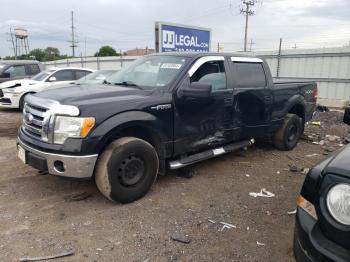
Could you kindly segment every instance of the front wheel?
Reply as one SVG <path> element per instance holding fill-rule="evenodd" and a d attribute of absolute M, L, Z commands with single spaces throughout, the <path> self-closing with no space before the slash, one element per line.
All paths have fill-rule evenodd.
<path fill-rule="evenodd" d="M 297 144 L 299 140 L 303 130 L 302 129 L 302 119 L 298 116 L 294 114 L 287 114 L 283 124 L 280 128 L 275 134 L 273 138 L 273 142 L 276 148 L 285 151 L 293 149 Z"/>
<path fill-rule="evenodd" d="M 153 146 L 143 140 L 132 137 L 123 137 L 112 142 L 104 151 L 99 158 L 96 166 L 95 175 L 95 181 L 98 188 L 104 196 L 114 201 L 122 203 L 128 203 L 136 200 L 144 196 L 151 188 L 157 176 L 159 165 L 159 161 L 157 153 Z"/>

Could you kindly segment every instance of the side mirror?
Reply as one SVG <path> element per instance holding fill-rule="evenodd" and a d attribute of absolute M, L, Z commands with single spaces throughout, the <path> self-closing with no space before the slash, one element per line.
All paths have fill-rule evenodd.
<path fill-rule="evenodd" d="M 194 82 L 189 85 L 189 86 L 182 89 L 182 95 L 183 97 L 196 98 L 208 98 L 211 96 L 212 86 L 211 84 L 198 82 Z"/>
<path fill-rule="evenodd" d="M 10 73 L 6 72 L 3 72 L 1 75 L 2 78 L 10 78 L 11 74 L 10 76 Z"/>
<path fill-rule="evenodd" d="M 49 78 L 48 81 L 49 82 L 56 82 L 56 80 L 57 82 L 56 77 L 53 76 Z"/>

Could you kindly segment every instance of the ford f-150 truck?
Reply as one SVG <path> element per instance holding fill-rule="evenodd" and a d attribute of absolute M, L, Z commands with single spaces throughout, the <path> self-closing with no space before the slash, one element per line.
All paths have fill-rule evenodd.
<path fill-rule="evenodd" d="M 145 56 L 139 59 L 126 68 L 106 79 L 104 84 L 84 86 L 84 85 L 47 91 L 26 97 L 23 115 L 23 123 L 18 134 L 18 156 L 24 163 L 53 175 L 77 178 L 94 178 L 99 189 L 106 197 L 112 200 L 125 203 L 141 198 L 149 191 L 158 174 L 163 174 L 169 169 L 176 169 L 250 145 L 254 138 L 270 136 L 275 146 L 282 150 L 290 150 L 296 145 L 303 131 L 304 123 L 311 118 L 315 108 L 317 93 L 316 83 L 291 82 L 274 84 L 267 64 L 262 59 L 235 54 L 212 53 L 168 53 Z"/>

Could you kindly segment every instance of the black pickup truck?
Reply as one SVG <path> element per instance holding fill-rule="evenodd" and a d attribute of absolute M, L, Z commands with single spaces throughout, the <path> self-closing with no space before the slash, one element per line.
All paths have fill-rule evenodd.
<path fill-rule="evenodd" d="M 282 83 L 274 84 L 267 64 L 259 58 L 243 56 L 238 54 L 210 53 L 166 53 L 142 57 L 123 70 L 111 76 L 102 84 L 91 86 L 73 86 L 27 96 L 23 114 L 23 123 L 18 134 L 18 156 L 25 163 L 53 175 L 77 178 L 94 178 L 99 189 L 107 198 L 124 203 L 131 202 L 145 195 L 149 190 L 159 174 L 163 174 L 169 169 L 175 169 L 248 146 L 253 143 L 253 138 L 270 136 L 276 147 L 282 150 L 290 150 L 296 145 L 303 130 L 305 121 L 310 120 L 314 111 L 317 97 L 317 88 L 315 83 Z"/>

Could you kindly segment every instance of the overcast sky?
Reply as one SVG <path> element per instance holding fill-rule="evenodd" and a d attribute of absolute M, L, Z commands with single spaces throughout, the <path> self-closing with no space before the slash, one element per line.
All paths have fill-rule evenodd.
<path fill-rule="evenodd" d="M 37 0 L 0 0 L 1 5 L 0 26 L 0 56 L 12 54 L 11 44 L 7 33 L 10 27 L 22 27 L 28 29 L 30 49 L 52 46 L 59 48 L 62 54 L 72 54 L 67 40 L 70 40 L 70 10 L 74 11 L 76 31 L 79 42 L 76 54 L 85 53 L 85 38 L 87 55 L 92 55 L 101 45 L 110 45 L 119 50 L 148 47 L 154 49 L 154 21 L 172 22 L 212 28 L 212 46 L 216 46 L 218 42 L 222 43 L 225 51 L 237 51 L 243 49 L 244 25 L 245 19 L 240 13 L 240 0 L 110 0 L 61 0 L 57 1 Z M 253 40 L 253 50 L 277 49 L 280 36 L 284 39 L 284 48 L 291 48 L 296 44 L 297 48 L 327 47 L 342 46 L 350 43 L 350 0 L 264 0 L 254 5 L 255 16 L 250 17 L 249 32 L 249 40 Z"/>

